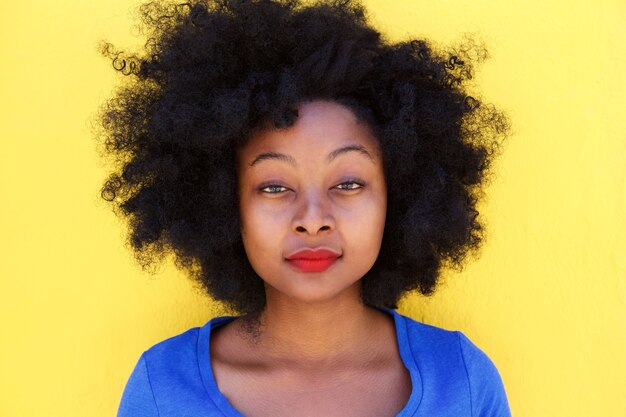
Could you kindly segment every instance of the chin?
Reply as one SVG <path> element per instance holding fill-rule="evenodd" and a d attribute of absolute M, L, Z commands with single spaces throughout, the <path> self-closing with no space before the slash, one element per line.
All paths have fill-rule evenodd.
<path fill-rule="evenodd" d="M 322 285 L 314 285 L 317 283 L 308 283 L 309 285 L 304 284 L 299 280 L 297 280 L 299 285 L 297 287 L 294 285 L 287 287 L 270 286 L 270 291 L 274 292 L 275 298 L 286 299 L 292 302 L 307 304 L 315 304 L 336 302 L 341 298 L 350 294 L 359 294 L 359 289 L 354 287 L 359 281 L 348 283 L 344 286 L 329 286 L 327 282 L 317 282 Z M 316 278 L 310 277 L 311 281 Z M 266 284 L 266 294 L 268 289 Z"/>

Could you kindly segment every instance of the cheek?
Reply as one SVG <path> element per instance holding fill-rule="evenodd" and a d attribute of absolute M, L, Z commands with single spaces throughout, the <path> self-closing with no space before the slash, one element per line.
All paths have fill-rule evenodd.
<path fill-rule="evenodd" d="M 280 236 L 281 230 L 277 221 L 276 217 L 266 215 L 263 210 L 252 205 L 248 205 L 244 202 L 241 207 L 240 211 L 241 215 L 241 232 L 243 244 L 250 262 L 255 266 L 258 262 L 258 260 L 266 258 L 269 256 L 276 256 L 277 240 L 280 240 Z"/>
<path fill-rule="evenodd" d="M 254 215 L 254 210 L 246 209 L 242 210 L 241 221 L 241 231 L 243 242 L 246 247 L 256 244 L 255 243 L 258 239 L 258 235 L 263 234 L 263 230 L 259 230 L 259 228 L 263 228 L 263 222 L 259 221 L 258 217 Z"/>
<path fill-rule="evenodd" d="M 348 217 L 346 219 L 350 225 L 348 228 L 344 228 L 345 233 L 350 233 L 350 240 L 362 250 L 367 253 L 375 252 L 377 254 L 380 248 L 386 220 L 386 200 L 382 199 L 378 199 L 373 201 Z"/>

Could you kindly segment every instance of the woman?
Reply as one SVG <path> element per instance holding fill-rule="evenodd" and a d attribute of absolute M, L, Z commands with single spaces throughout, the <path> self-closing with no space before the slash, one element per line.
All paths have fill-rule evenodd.
<path fill-rule="evenodd" d="M 129 80 L 102 109 L 103 154 L 119 163 L 103 187 L 102 194 L 131 225 L 130 246 L 146 269 L 168 253 L 213 297 L 239 314 L 219 317 L 144 351 L 126 386 L 117 416 L 510 416 L 503 384 L 493 362 L 462 334 L 419 323 L 394 311 L 401 296 L 413 290 L 431 295 L 443 265 L 461 268 L 467 252 L 479 248 L 482 231 L 475 206 L 495 151 L 507 131 L 506 116 L 465 93 L 465 82 L 473 76 L 469 57 L 481 58 L 480 48 L 469 47 L 452 54 L 436 53 L 426 41 L 388 42 L 368 24 L 363 6 L 348 0 L 305 5 L 298 1 L 248 1 L 220 0 L 171 5 L 151 2 L 141 8 L 149 39 L 143 54 L 128 57 L 106 44 L 103 51 Z"/>

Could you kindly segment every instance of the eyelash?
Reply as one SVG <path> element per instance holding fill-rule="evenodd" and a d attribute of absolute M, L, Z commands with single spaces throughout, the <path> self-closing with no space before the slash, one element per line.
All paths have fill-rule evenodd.
<path fill-rule="evenodd" d="M 336 188 L 340 190 L 347 191 L 354 191 L 360 189 L 364 187 L 364 182 L 357 180 L 349 180 L 341 183 L 332 188 Z M 277 194 L 288 190 L 288 188 L 279 184 L 268 184 L 266 185 L 262 185 L 259 189 L 259 191 L 270 194 Z M 281 188 L 285 190 L 279 191 L 263 191 L 268 188 Z M 347 184 L 358 186 L 357 187 L 351 188 L 337 188 Z"/>
<path fill-rule="evenodd" d="M 349 191 L 356 190 L 362 188 L 363 188 L 364 184 L 361 182 L 354 180 L 350 180 L 341 183 L 336 186 L 337 187 L 347 184 L 354 184 L 358 186 L 355 188 L 340 188 L 338 189 Z"/>
<path fill-rule="evenodd" d="M 264 191 L 265 189 L 270 188 L 285 188 L 283 189 L 287 190 L 287 188 L 283 186 L 276 184 L 269 184 L 271 185 L 266 185 L 259 188 L 259 191 L 270 194 L 276 194 L 280 192 L 281 191 Z"/>

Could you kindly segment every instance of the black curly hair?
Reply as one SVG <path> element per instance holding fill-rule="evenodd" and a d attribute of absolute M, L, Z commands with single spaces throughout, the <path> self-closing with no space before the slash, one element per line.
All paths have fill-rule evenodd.
<path fill-rule="evenodd" d="M 361 295 L 364 305 L 394 308 L 405 293 L 416 290 L 427 296 L 434 291 L 443 266 L 461 270 L 468 254 L 480 248 L 484 233 L 476 208 L 493 161 L 509 129 L 507 115 L 467 93 L 474 63 L 487 57 L 483 47 L 469 42 L 443 52 L 424 39 L 391 43 L 369 24 L 364 5 L 352 0 L 330 0 L 312 4 L 297 0 L 192 0 L 181 5 L 157 0 L 140 6 L 141 22 L 148 39 L 142 52 L 129 55 L 104 42 L 100 51 L 111 60 L 114 68 L 128 77 L 97 115 L 101 156 L 115 164 L 101 191 L 102 197 L 113 204 L 115 212 L 130 223 L 129 243 L 141 267 L 149 271 L 167 255 L 173 253 L 176 265 L 192 276 L 211 297 L 239 313 L 255 315 L 265 308 L 264 284 L 246 258 L 240 232 L 235 155 L 255 127 L 268 120 L 278 128 L 291 126 L 298 117 L 297 104 L 316 99 L 330 99 L 345 105 L 372 128 L 381 145 L 388 188 L 387 216 L 380 254 L 371 270 L 363 277 Z"/>

